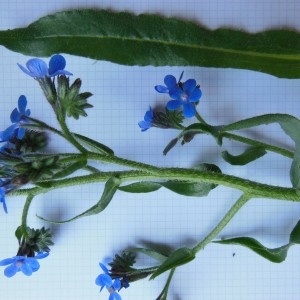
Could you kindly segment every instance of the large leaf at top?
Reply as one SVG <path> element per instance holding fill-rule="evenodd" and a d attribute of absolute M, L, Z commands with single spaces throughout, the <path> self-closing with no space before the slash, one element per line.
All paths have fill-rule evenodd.
<path fill-rule="evenodd" d="M 300 78 L 300 34 L 296 31 L 285 29 L 266 31 L 254 34 L 226 28 L 211 30 L 200 26 L 194 22 L 148 14 L 134 15 L 127 12 L 115 12 L 104 10 L 83 9 L 59 12 L 42 18 L 25 28 L 4 31 L 0 31 L 0 44 L 14 51 L 33 56 L 49 56 L 55 53 L 67 53 L 126 65 L 183 66 L 195 66 L 248 69 L 268 73 L 279 77 L 292 78 Z"/>

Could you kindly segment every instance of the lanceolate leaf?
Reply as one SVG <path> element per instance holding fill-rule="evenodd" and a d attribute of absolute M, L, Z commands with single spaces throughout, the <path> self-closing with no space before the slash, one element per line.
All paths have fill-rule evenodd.
<path fill-rule="evenodd" d="M 286 114 L 267 114 L 243 120 L 227 125 L 222 128 L 220 133 L 228 131 L 237 130 L 248 128 L 261 125 L 266 125 L 274 123 L 278 123 L 286 134 L 295 142 L 295 150 L 293 162 L 291 166 L 290 172 L 290 176 L 293 187 L 300 189 L 300 133 L 299 135 L 300 129 L 300 120 L 290 115 Z"/>
<path fill-rule="evenodd" d="M 278 263 L 282 262 L 286 259 L 289 248 L 295 244 L 300 244 L 300 221 L 298 221 L 296 225 L 292 231 L 290 235 L 289 243 L 280 247 L 276 248 L 268 248 L 263 245 L 254 238 L 246 237 L 240 237 L 215 241 L 213 243 L 226 244 L 234 244 L 246 247 L 250 249 L 261 256 L 272 262 Z"/>
<path fill-rule="evenodd" d="M 267 259 L 272 262 L 278 263 L 282 262 L 286 259 L 288 248 L 289 250 L 290 244 L 287 244 L 281 247 L 272 249 L 268 248 L 264 246 L 256 240 L 252 238 L 246 237 L 238 237 L 240 238 L 235 238 L 226 240 L 216 241 L 216 243 L 223 244 L 234 244 L 243 246 L 249 248 L 261 256 Z"/>
<path fill-rule="evenodd" d="M 93 59 L 104 60 L 126 65 L 181 66 L 196 66 L 230 68 L 250 69 L 286 78 L 300 78 L 300 34 L 292 30 L 273 30 L 252 34 L 241 31 L 224 28 L 215 30 L 210 30 L 200 26 L 194 22 L 181 20 L 173 18 L 166 18 L 156 15 L 144 14 L 136 16 L 126 12 L 117 12 L 87 9 L 67 11 L 44 17 L 25 28 L 4 31 L 0 32 L 0 44 L 14 51 L 33 56 L 49 56 L 55 53 L 66 53 L 93 58 Z"/>
<path fill-rule="evenodd" d="M 298 222 L 292 231 L 290 235 L 290 243 L 299 244 L 300 244 L 300 221 L 298 221 Z"/>
<path fill-rule="evenodd" d="M 190 196 L 200 197 L 208 195 L 209 192 L 217 186 L 216 184 L 201 182 L 194 182 L 169 180 L 169 181 L 160 182 L 144 181 L 134 183 L 117 188 L 125 192 L 136 193 L 146 193 L 155 191 L 162 187 L 164 187 L 172 191 L 181 195 Z M 196 169 L 200 171 L 205 171 L 216 172 L 221 173 L 221 171 L 216 165 L 203 163 L 199 165 Z"/>
<path fill-rule="evenodd" d="M 130 248 L 129 251 L 134 252 L 136 252 L 141 253 L 161 262 L 165 261 L 165 260 L 169 257 L 164 254 L 156 250 L 145 248 Z"/>
<path fill-rule="evenodd" d="M 98 152 L 98 153 L 102 154 L 106 154 L 113 155 L 114 153 L 112 149 L 101 143 L 91 139 L 85 136 L 75 133 L 73 133 L 76 139 L 86 147 L 92 151 Z"/>
<path fill-rule="evenodd" d="M 134 183 L 119 187 L 119 190 L 126 192 L 133 193 L 144 193 L 153 192 L 161 188 L 161 184 L 159 183 L 147 181 L 140 181 L 142 182 L 138 182 Z"/>
<path fill-rule="evenodd" d="M 227 151 L 223 151 L 222 154 L 223 159 L 229 163 L 233 165 L 245 165 L 261 157 L 267 153 L 263 148 L 259 147 L 251 147 L 245 150 L 242 154 L 234 156 Z"/>
<path fill-rule="evenodd" d="M 192 249 L 186 248 L 180 248 L 171 253 L 169 256 L 152 275 L 149 279 L 153 279 L 159 275 L 171 269 L 176 267 L 187 263 L 191 261 L 195 258 L 195 254 Z"/>
<path fill-rule="evenodd" d="M 55 174 L 51 179 L 56 179 L 65 177 L 69 175 L 70 175 L 76 171 L 85 167 L 87 163 L 87 160 L 85 159 L 81 159 L 75 162 L 65 166 L 62 170 L 56 173 Z"/>
<path fill-rule="evenodd" d="M 73 221 L 79 218 L 92 215 L 97 214 L 101 212 L 108 206 L 119 186 L 121 182 L 120 179 L 116 178 L 117 177 L 112 177 L 106 182 L 104 190 L 102 195 L 100 199 L 97 204 L 96 204 L 84 212 L 70 219 L 63 221 L 53 221 L 40 217 L 41 219 L 51 223 L 59 224 L 68 222 Z"/>

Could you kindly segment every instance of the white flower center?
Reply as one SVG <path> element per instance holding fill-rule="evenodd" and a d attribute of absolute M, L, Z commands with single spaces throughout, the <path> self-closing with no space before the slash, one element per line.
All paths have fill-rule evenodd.
<path fill-rule="evenodd" d="M 188 98 L 188 97 L 187 93 L 183 92 L 181 95 L 181 100 L 185 102 L 187 102 Z"/>

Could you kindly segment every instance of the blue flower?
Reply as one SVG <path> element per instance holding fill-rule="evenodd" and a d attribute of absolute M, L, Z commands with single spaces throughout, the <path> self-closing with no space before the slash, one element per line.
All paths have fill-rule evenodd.
<path fill-rule="evenodd" d="M 4 131 L 0 132 L 0 142 L 4 142 L 9 141 L 12 137 L 16 136 L 20 139 L 24 138 L 25 133 L 25 129 L 20 126 L 21 124 L 27 122 L 26 117 L 30 116 L 30 110 L 26 108 L 27 104 L 27 100 L 25 96 L 21 95 L 18 100 L 18 108 L 15 108 L 12 112 L 10 117 L 11 121 L 13 124 L 6 129 Z"/>
<path fill-rule="evenodd" d="M 6 204 L 5 199 L 5 195 L 6 189 L 3 187 L 1 187 L 0 190 L 0 203 L 2 203 L 4 211 L 6 212 L 4 213 L 8 213 Z"/>
<path fill-rule="evenodd" d="M 3 207 L 5 213 L 8 213 L 5 197 L 6 193 L 14 189 L 14 187 L 12 183 L 11 184 L 11 179 L 7 178 L 0 178 L 0 203 L 2 203 Z"/>
<path fill-rule="evenodd" d="M 23 274 L 27 276 L 31 276 L 33 272 L 36 272 L 40 267 L 39 263 L 36 259 L 42 259 L 48 256 L 50 254 L 47 252 L 39 252 L 35 257 L 17 256 L 13 256 L 15 257 L 5 259 L 0 261 L 0 266 L 7 266 L 4 271 L 4 275 L 9 278 L 15 275 L 17 272 L 22 271 Z"/>
<path fill-rule="evenodd" d="M 145 113 L 144 118 L 144 120 L 140 121 L 138 124 L 141 129 L 141 131 L 145 131 L 149 129 L 151 127 L 152 127 L 154 115 L 152 110 L 151 106 L 149 106 L 149 110 Z"/>
<path fill-rule="evenodd" d="M 64 57 L 61 55 L 57 54 L 52 56 L 49 62 L 49 68 L 48 68 L 46 63 L 42 60 L 38 58 L 34 58 L 27 61 L 26 65 L 27 69 L 18 63 L 17 65 L 18 65 L 23 72 L 30 76 L 34 78 L 42 78 L 42 80 L 45 76 L 49 77 L 53 77 L 59 75 L 71 75 L 73 74 L 65 70 L 64 69 L 66 65 L 66 61 Z"/>
<path fill-rule="evenodd" d="M 165 76 L 164 81 L 164 82 L 166 86 L 161 85 L 157 85 L 155 86 L 155 90 L 160 93 L 169 93 L 172 89 L 177 87 L 179 84 L 182 78 L 184 72 L 182 72 L 178 81 L 178 83 L 173 75 L 169 75 Z"/>
<path fill-rule="evenodd" d="M 109 272 L 105 265 L 104 265 L 101 263 L 99 263 L 99 265 L 103 271 L 104 273 L 105 274 L 100 274 L 96 279 L 95 281 L 96 285 L 100 286 L 100 293 L 105 286 L 106 288 L 110 294 L 109 296 L 109 300 L 122 300 L 121 296 L 118 294 L 117 289 L 118 291 L 121 287 L 121 283 L 120 279 L 115 279 L 113 282 L 113 280 L 109 274 Z"/>
<path fill-rule="evenodd" d="M 183 86 L 177 86 L 173 88 L 169 91 L 169 93 L 170 97 L 174 100 L 170 100 L 167 104 L 167 109 L 172 110 L 176 110 L 183 106 L 183 113 L 185 117 L 189 118 L 194 116 L 196 112 L 194 103 L 199 101 L 201 97 L 202 93 L 199 87 L 194 79 L 190 79 L 188 80 L 181 85 Z"/>

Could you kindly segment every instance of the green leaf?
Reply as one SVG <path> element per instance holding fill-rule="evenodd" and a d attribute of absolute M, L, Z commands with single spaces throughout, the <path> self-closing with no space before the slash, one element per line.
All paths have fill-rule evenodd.
<path fill-rule="evenodd" d="M 290 244 L 284 245 L 284 246 L 272 249 L 268 248 L 264 246 L 259 242 L 253 238 L 245 237 L 240 237 L 236 238 L 218 241 L 214 241 L 214 243 L 225 244 L 233 244 L 243 246 L 248 248 L 255 252 L 261 256 L 272 262 L 277 263 L 283 262 L 286 258 L 288 250 L 290 246 Z"/>
<path fill-rule="evenodd" d="M 300 244 L 300 221 L 298 221 L 298 222 L 292 231 L 290 235 L 290 243 L 299 244 Z"/>
<path fill-rule="evenodd" d="M 166 188 L 178 194 L 186 196 L 191 196 L 200 197 L 207 196 L 210 191 L 217 186 L 217 185 L 209 183 L 196 182 L 176 181 L 168 181 L 166 182 L 161 182 L 160 184 Z"/>
<path fill-rule="evenodd" d="M 293 187 L 300 189 L 300 133 L 299 135 L 300 129 L 300 120 L 290 115 L 286 114 L 267 114 L 247 119 L 236 122 L 222 127 L 221 132 L 224 131 L 224 132 L 228 131 L 244 129 L 261 125 L 267 125 L 273 123 L 278 123 L 286 134 L 295 142 L 295 152 L 293 161 L 291 166 L 290 173 L 290 177 Z"/>
<path fill-rule="evenodd" d="M 60 171 L 54 174 L 54 176 L 50 179 L 53 179 L 62 178 L 70 175 L 76 171 L 81 169 L 85 167 L 87 163 L 87 160 L 85 159 L 81 159 L 73 163 L 69 164 L 63 168 L 64 169 Z"/>
<path fill-rule="evenodd" d="M 136 247 L 138 248 L 130 248 L 129 251 L 134 252 L 142 253 L 143 254 L 155 259 L 156 260 L 161 262 L 165 261 L 168 257 L 164 254 L 161 253 L 156 250 L 145 248 L 140 248 Z"/>
<path fill-rule="evenodd" d="M 163 151 L 163 155 L 167 155 L 168 152 L 176 145 L 179 140 L 179 138 L 175 138 L 171 140 L 164 149 Z"/>
<path fill-rule="evenodd" d="M 93 206 L 84 212 L 70 219 L 63 221 L 53 221 L 37 216 L 41 219 L 48 222 L 56 224 L 60 224 L 70 222 L 82 217 L 98 214 L 104 210 L 109 204 L 118 188 L 121 182 L 120 178 L 112 177 L 106 182 L 104 190 L 102 195 L 99 201 Z"/>
<path fill-rule="evenodd" d="M 101 143 L 87 137 L 76 133 L 72 133 L 77 140 L 78 141 L 91 150 L 101 154 L 115 155 L 112 149 Z"/>
<path fill-rule="evenodd" d="M 20 226 L 18 226 L 15 232 L 15 235 L 18 240 L 19 244 L 20 244 L 21 239 L 24 233 L 24 229 L 22 225 Z"/>
<path fill-rule="evenodd" d="M 193 182 L 174 180 L 168 180 L 170 181 L 161 182 L 143 181 L 134 183 L 117 188 L 125 192 L 136 193 L 145 193 L 152 192 L 157 190 L 162 186 L 172 191 L 181 195 L 188 196 L 193 196 L 198 197 L 207 196 L 209 192 L 218 185 L 212 183 L 198 182 Z M 203 163 L 199 165 L 196 169 L 200 171 L 205 171 L 222 173 L 221 172 L 220 168 L 215 165 Z"/>
<path fill-rule="evenodd" d="M 223 151 L 222 153 L 222 156 L 224 160 L 232 165 L 245 165 L 263 156 L 267 153 L 264 148 L 258 147 L 251 147 L 247 149 L 241 154 L 236 156 L 232 155 L 227 151 Z"/>
<path fill-rule="evenodd" d="M 0 44 L 14 51 L 33 56 L 49 56 L 55 53 L 67 53 L 126 65 L 181 66 L 197 66 L 248 69 L 267 73 L 278 77 L 293 78 L 300 78 L 300 33 L 287 29 L 270 30 L 254 34 L 226 28 L 211 30 L 200 26 L 194 22 L 173 18 L 166 18 L 158 15 L 144 14 L 136 16 L 127 12 L 114 12 L 106 10 L 81 9 L 56 13 L 42 18 L 25 28 L 0 31 Z"/>
<path fill-rule="evenodd" d="M 161 184 L 160 183 L 152 182 L 140 181 L 142 182 L 138 182 L 123 186 L 119 187 L 118 189 L 125 192 L 134 193 L 146 193 L 155 191 L 161 188 Z"/>
<path fill-rule="evenodd" d="M 222 132 L 238 130 L 245 129 L 253 127 L 262 125 L 266 125 L 274 123 L 278 123 L 287 135 L 291 137 L 296 144 L 300 144 L 300 136 L 299 132 L 300 128 L 300 120 L 293 116 L 286 114 L 266 114 L 264 115 L 258 116 L 251 118 L 246 119 L 226 125 L 221 128 L 221 135 Z"/>
<path fill-rule="evenodd" d="M 256 240 L 257 239 L 246 237 L 239 237 L 230 239 L 226 239 L 217 241 L 213 241 L 213 243 L 226 244 L 234 244 L 246 247 L 250 249 L 261 256 L 272 262 L 278 263 L 282 262 L 286 259 L 289 248 L 295 244 L 300 244 L 300 219 L 293 229 L 290 235 L 289 243 L 280 247 L 271 249 L 266 247 Z"/>
<path fill-rule="evenodd" d="M 152 275 L 149 279 L 153 279 L 163 273 L 171 269 L 176 267 L 187 263 L 191 261 L 195 258 L 195 254 L 192 249 L 191 249 L 184 247 L 185 248 L 180 248 L 171 253 L 170 255 L 159 267 Z"/>

